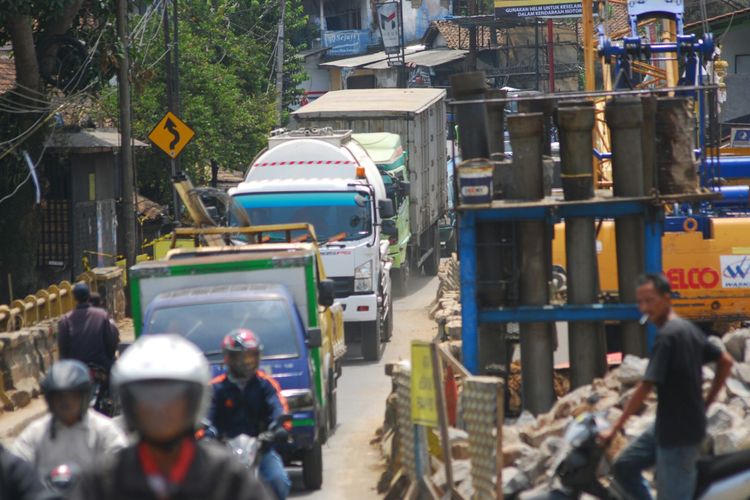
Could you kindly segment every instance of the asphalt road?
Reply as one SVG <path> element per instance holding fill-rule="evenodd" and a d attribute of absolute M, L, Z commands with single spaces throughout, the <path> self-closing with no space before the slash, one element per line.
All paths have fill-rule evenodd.
<path fill-rule="evenodd" d="M 416 339 L 430 340 L 436 333 L 436 325 L 427 316 L 428 307 L 435 297 L 438 283 L 438 278 L 412 277 L 409 295 L 394 302 L 394 334 L 391 341 L 386 346 L 381 362 L 376 363 L 353 359 L 349 359 L 345 364 L 338 388 L 338 426 L 335 433 L 326 444 L 323 451 L 324 475 L 323 488 L 316 492 L 303 491 L 301 473 L 292 469 L 293 497 L 320 500 L 355 498 L 361 500 L 380 498 L 376 491 L 376 485 L 384 467 L 378 448 L 369 442 L 374 438 L 376 429 L 382 425 L 386 399 L 391 390 L 391 379 L 385 375 L 384 368 L 386 363 L 409 357 L 410 341 Z M 355 358 L 359 355 L 357 346 L 351 346 L 347 358 Z"/>

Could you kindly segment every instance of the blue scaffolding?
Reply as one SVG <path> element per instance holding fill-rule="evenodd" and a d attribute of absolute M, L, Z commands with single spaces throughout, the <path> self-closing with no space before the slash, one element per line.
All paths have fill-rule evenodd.
<path fill-rule="evenodd" d="M 579 201 L 565 201 L 552 198 L 536 201 L 495 201 L 489 206 L 476 207 L 463 205 L 458 207 L 460 274 L 460 290 L 462 309 L 462 343 L 463 363 L 471 373 L 478 374 L 478 337 L 479 325 L 488 323 L 531 322 L 637 320 L 640 316 L 637 306 L 633 304 L 607 304 L 522 306 L 480 309 L 477 300 L 477 223 L 484 221 L 504 221 L 545 220 L 550 226 L 568 217 L 612 218 L 624 216 L 642 215 L 644 220 L 645 272 L 662 272 L 662 239 L 664 220 L 663 199 L 652 197 L 615 197 L 604 195 L 600 192 L 596 198 Z M 649 328 L 649 347 L 653 342 L 655 332 L 654 328 Z"/>

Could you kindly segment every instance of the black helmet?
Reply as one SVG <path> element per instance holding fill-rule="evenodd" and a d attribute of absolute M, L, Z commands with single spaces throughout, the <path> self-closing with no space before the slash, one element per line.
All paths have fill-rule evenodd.
<path fill-rule="evenodd" d="M 50 395 L 58 392 L 69 391 L 82 392 L 84 396 L 83 399 L 81 413 L 83 413 L 89 405 L 89 401 L 91 397 L 92 383 L 90 372 L 87 366 L 80 361 L 67 359 L 58 361 L 52 366 L 40 385 L 48 405 L 50 407 Z"/>
<path fill-rule="evenodd" d="M 87 283 L 83 282 L 80 282 L 75 284 L 72 290 L 73 295 L 76 301 L 80 303 L 88 302 L 90 298 L 90 289 Z"/>

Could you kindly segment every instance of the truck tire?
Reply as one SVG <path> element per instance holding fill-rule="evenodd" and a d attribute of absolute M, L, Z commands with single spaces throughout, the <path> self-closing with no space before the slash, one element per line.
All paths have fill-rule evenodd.
<path fill-rule="evenodd" d="M 385 319 L 384 323 L 383 332 L 383 341 L 388 342 L 391 338 L 393 334 L 394 315 L 393 306 L 393 298 L 392 293 L 389 297 L 389 301 L 388 314 Z"/>
<path fill-rule="evenodd" d="M 337 421 L 337 391 L 335 385 L 335 379 L 332 371 L 329 375 L 328 406 L 328 425 L 329 429 L 328 433 L 329 437 L 335 432 Z"/>
<path fill-rule="evenodd" d="M 306 489 L 311 490 L 318 490 L 322 487 L 323 479 L 323 471 L 322 448 L 320 443 L 315 443 L 312 448 L 304 452 L 302 460 L 303 476 L 303 483 Z"/>
<path fill-rule="evenodd" d="M 410 264 L 408 261 L 404 261 L 399 268 L 394 269 L 392 279 L 394 291 L 398 296 L 403 297 L 408 295 L 411 270 L 410 272 Z"/>
<path fill-rule="evenodd" d="M 378 317 L 376 321 L 364 322 L 362 324 L 362 334 L 361 349 L 363 358 L 368 361 L 380 361 L 382 354 L 381 338 L 382 334 L 381 329 L 382 327 L 380 315 L 378 311 Z"/>
<path fill-rule="evenodd" d="M 436 276 L 438 273 L 441 253 L 439 229 L 436 224 L 429 230 L 431 231 L 430 240 L 432 243 L 432 253 L 423 264 L 424 273 L 430 276 Z"/>

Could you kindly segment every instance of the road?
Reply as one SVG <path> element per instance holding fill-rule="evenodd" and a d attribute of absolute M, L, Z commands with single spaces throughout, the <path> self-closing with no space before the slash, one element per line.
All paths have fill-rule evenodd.
<path fill-rule="evenodd" d="M 345 364 L 338 390 L 338 426 L 335 433 L 324 447 L 324 481 L 322 490 L 315 492 L 302 491 L 301 472 L 292 470 L 293 497 L 314 500 L 345 499 L 354 498 L 364 500 L 380 498 L 376 491 L 376 485 L 383 468 L 379 450 L 370 443 L 375 434 L 375 430 L 382 425 L 386 399 L 391 390 L 391 382 L 384 372 L 385 363 L 408 358 L 411 340 L 418 339 L 430 340 L 436 333 L 437 327 L 427 316 L 428 305 L 436 298 L 438 279 L 418 276 L 412 278 L 409 295 L 394 302 L 394 335 L 387 345 L 381 361 L 376 363 L 350 359 Z M 352 358 L 359 354 L 355 345 L 346 356 Z"/>

